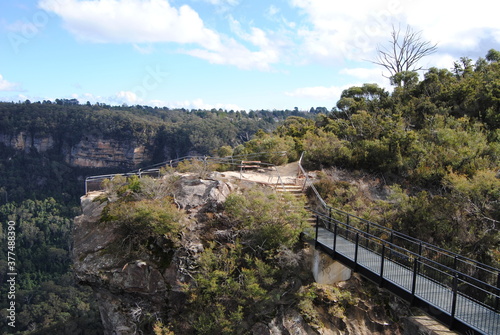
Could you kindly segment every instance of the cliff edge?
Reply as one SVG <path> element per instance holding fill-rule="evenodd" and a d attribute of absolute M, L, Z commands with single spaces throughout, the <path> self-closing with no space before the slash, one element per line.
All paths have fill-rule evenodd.
<path fill-rule="evenodd" d="M 81 284 L 90 286 L 97 297 L 105 334 L 177 334 L 222 333 L 235 333 L 260 335 L 285 334 L 404 334 L 404 320 L 412 313 L 407 304 L 355 275 L 350 280 L 333 286 L 315 284 L 312 277 L 312 248 L 298 241 L 292 249 L 280 248 L 276 251 L 260 253 L 251 243 L 249 228 L 234 223 L 236 219 L 225 212 L 224 204 L 232 194 L 240 194 L 242 199 L 254 197 L 254 184 L 216 173 L 204 178 L 190 173 L 172 175 L 159 180 L 141 181 L 140 187 L 133 186 L 133 182 L 118 181 L 104 192 L 89 193 L 81 198 L 83 214 L 75 218 L 73 235 L 74 243 L 72 252 L 75 276 Z M 159 204 L 165 209 L 179 214 L 167 216 L 176 224 L 163 231 L 147 225 L 154 216 L 150 210 Z M 267 203 L 277 198 L 271 188 L 259 187 L 259 192 L 272 200 L 260 202 L 256 209 L 263 218 L 266 214 Z M 289 199 L 276 206 L 287 213 Z M 214 305 L 200 306 L 200 301 L 214 301 Z M 117 219 L 116 213 L 122 213 L 121 219 Z M 204 274 L 207 263 L 211 268 Z M 170 202 L 163 202 L 162 197 L 168 198 Z"/>

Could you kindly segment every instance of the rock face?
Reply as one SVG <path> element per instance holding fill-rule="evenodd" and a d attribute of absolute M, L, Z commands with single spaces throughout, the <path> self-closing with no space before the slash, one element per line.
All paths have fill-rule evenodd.
<path fill-rule="evenodd" d="M 203 221 L 200 217 L 217 216 L 221 205 L 232 191 L 238 191 L 238 184 L 222 179 L 201 179 L 182 174 L 175 182 L 177 188 L 174 195 L 174 202 L 188 214 L 182 231 L 180 245 L 174 247 L 162 236 L 149 239 L 144 250 L 129 250 L 129 245 L 119 226 L 111 222 L 99 222 L 106 203 L 99 201 L 100 192 L 90 193 L 81 198 L 83 214 L 75 219 L 73 235 L 74 241 L 72 253 L 75 275 L 79 282 L 92 288 L 98 301 L 105 334 L 125 335 L 142 333 L 151 334 L 140 326 L 158 319 L 168 320 L 178 317 L 185 311 L 187 298 L 182 288 L 191 278 L 186 269 L 192 269 L 196 259 L 204 249 L 202 242 L 210 221 Z M 376 286 L 368 284 L 354 273 L 349 280 L 332 285 L 314 284 L 316 297 L 307 309 L 286 303 L 279 305 L 271 320 L 261 321 L 249 326 L 249 333 L 255 335 L 274 335 L 285 334 L 308 335 L 316 334 L 337 335 L 407 334 L 397 321 L 410 314 L 407 305 Z M 307 255 L 303 268 L 311 270 L 321 257 L 314 252 L 313 248 L 305 248 L 302 253 Z M 298 279 L 296 291 L 310 286 Z M 212 234 L 224 234 L 224 230 L 217 230 Z M 193 334 L 187 330 L 181 334 Z M 160 253 L 163 261 L 157 260 Z"/>
<path fill-rule="evenodd" d="M 81 140 L 76 144 L 72 146 L 67 146 L 63 149 L 65 161 L 72 166 L 85 167 L 103 167 L 126 166 L 135 166 L 141 162 L 151 159 L 151 153 L 146 146 L 138 143 L 134 140 L 120 140 L 109 138 L 104 138 L 92 136 L 87 136 Z"/>
<path fill-rule="evenodd" d="M 204 249 L 197 239 L 195 233 L 188 233 L 196 230 L 195 224 L 187 225 L 182 247 L 173 249 L 160 237 L 150 243 L 148 247 L 157 250 L 172 261 L 166 266 L 161 264 L 149 253 L 135 254 L 138 258 L 130 259 L 123 236 L 116 224 L 98 222 L 105 204 L 95 200 L 101 192 L 92 192 L 81 198 L 81 202 L 83 214 L 75 218 L 75 222 L 73 234 L 74 244 L 72 252 L 75 276 L 80 283 L 92 287 L 98 300 L 102 321 L 106 334 L 124 335 L 137 333 L 141 323 L 148 318 L 165 315 L 168 308 L 174 308 L 182 299 L 179 284 L 185 280 L 184 275 L 179 268 L 184 254 L 188 252 L 199 252 Z M 224 201 L 232 188 L 230 184 L 221 181 L 184 178 L 179 181 L 181 191 L 177 198 L 178 205 L 195 215 L 200 211 L 216 207 Z"/>
<path fill-rule="evenodd" d="M 34 151 L 41 153 L 51 150 L 55 150 L 64 157 L 65 162 L 74 167 L 91 167 L 95 168 L 110 167 L 133 167 L 142 162 L 147 161 L 152 159 L 153 151 L 153 143 L 138 143 L 138 141 L 133 139 L 119 139 L 88 135 L 81 138 L 79 142 L 71 144 L 63 140 L 55 140 L 51 135 L 43 136 L 33 136 L 27 132 L 20 132 L 16 135 L 0 133 L 0 142 L 6 146 L 14 149 L 28 153 Z"/>
<path fill-rule="evenodd" d="M 350 269 L 339 262 L 334 260 L 327 255 L 317 250 L 314 250 L 312 271 L 316 282 L 321 284 L 325 284 L 329 285 L 348 280 L 351 276 L 351 269 Z"/>
<path fill-rule="evenodd" d="M 15 135 L 11 135 L 0 133 L 0 143 L 2 143 L 6 146 L 18 150 L 29 152 L 34 149 L 39 152 L 45 152 L 53 148 L 55 143 L 54 139 L 50 136 L 41 137 L 35 136 L 35 137 L 25 132 L 21 132 Z"/>
<path fill-rule="evenodd" d="M 207 206 L 213 209 L 218 204 L 223 203 L 231 191 L 231 185 L 217 180 L 211 180 L 194 179 L 190 180 L 185 180 L 182 185 L 182 187 L 176 197 L 176 201 L 180 208 L 187 210 L 195 209 L 200 207 Z"/>

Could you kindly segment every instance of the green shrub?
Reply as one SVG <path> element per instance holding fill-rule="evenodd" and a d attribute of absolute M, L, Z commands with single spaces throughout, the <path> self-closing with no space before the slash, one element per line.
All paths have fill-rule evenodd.
<path fill-rule="evenodd" d="M 347 141 L 340 140 L 334 133 L 321 131 L 321 130 L 314 133 L 311 132 L 306 135 L 304 139 L 304 149 L 306 152 L 306 165 L 312 168 L 317 168 L 323 166 L 337 166 L 346 167 L 351 164 L 352 152 Z"/>
<path fill-rule="evenodd" d="M 262 308 L 273 304 L 273 299 L 269 293 L 271 288 L 276 284 L 276 269 L 261 260 L 244 253 L 243 247 L 240 243 L 224 246 L 218 246 L 211 242 L 198 259 L 198 268 L 193 278 L 196 285 L 185 285 L 185 291 L 189 298 L 191 317 L 194 321 L 192 325 L 196 332 L 202 334 L 230 334 L 241 333 L 242 323 L 245 317 L 250 319 L 266 312 L 267 308 Z"/>
<path fill-rule="evenodd" d="M 273 192 L 267 192 L 255 188 L 247 190 L 242 194 L 238 194 L 234 193 L 229 195 L 225 203 L 225 211 L 239 226 L 243 231 L 242 238 L 248 246 L 258 251 L 267 252 L 272 252 L 283 246 L 291 248 L 298 240 L 299 235 L 303 231 L 308 214 L 304 209 L 304 200 L 299 200 L 295 198 L 290 194 L 279 195 Z"/>
<path fill-rule="evenodd" d="M 162 199 L 134 201 L 119 201 L 110 203 L 104 208 L 101 219 L 102 223 L 111 221 L 116 222 L 124 229 L 124 235 L 137 235 L 146 236 L 155 234 L 166 235 L 172 240 L 176 240 L 181 228 L 181 220 L 183 215 L 172 202 L 172 199 L 167 197 Z"/>
<path fill-rule="evenodd" d="M 290 136 L 279 137 L 279 136 L 267 134 L 260 130 L 253 139 L 244 144 L 244 149 L 240 148 L 235 148 L 235 154 L 249 154 L 260 153 L 257 159 L 263 162 L 277 165 L 281 165 L 285 164 L 289 161 L 298 160 L 298 154 L 295 150 L 295 140 Z"/>

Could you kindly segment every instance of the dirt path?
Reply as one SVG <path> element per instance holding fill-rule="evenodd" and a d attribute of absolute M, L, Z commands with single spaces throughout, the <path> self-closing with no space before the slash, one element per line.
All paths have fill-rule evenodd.
<path fill-rule="evenodd" d="M 280 177 L 283 184 L 295 184 L 297 176 L 298 168 L 298 162 L 294 162 L 281 166 L 277 166 L 276 169 L 272 168 L 259 169 L 251 170 L 246 170 L 241 173 L 238 171 L 233 171 L 223 172 L 224 176 L 247 180 L 262 183 L 275 184 L 280 182 L 278 177 Z"/>

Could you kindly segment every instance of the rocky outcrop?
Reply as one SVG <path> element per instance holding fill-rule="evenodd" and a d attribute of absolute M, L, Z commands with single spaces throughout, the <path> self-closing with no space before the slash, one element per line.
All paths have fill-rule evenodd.
<path fill-rule="evenodd" d="M 26 132 L 21 132 L 15 135 L 0 133 L 0 143 L 4 144 L 5 146 L 10 147 L 16 150 L 20 150 L 25 152 L 29 152 L 35 150 L 41 153 L 49 150 L 53 148 L 55 144 L 54 140 L 51 135 L 45 136 L 33 136 Z"/>
<path fill-rule="evenodd" d="M 185 180 L 176 197 L 176 202 L 181 209 L 190 210 L 199 208 L 204 206 L 214 210 L 217 205 L 223 203 L 228 195 L 230 194 L 232 185 L 221 181 L 215 180 L 192 179 L 190 180 Z"/>
<path fill-rule="evenodd" d="M 28 153 L 35 151 L 39 153 L 44 153 L 51 150 L 55 150 L 64 157 L 65 162 L 74 167 L 87 167 L 98 168 L 119 167 L 132 168 L 145 161 L 152 160 L 153 143 L 140 143 L 134 139 L 120 139 L 98 136 L 84 136 L 76 143 L 72 144 L 62 139 L 55 139 L 50 135 L 33 135 L 28 132 L 23 131 L 16 134 L 12 134 L 0 133 L 0 143 L 10 148 Z"/>
<path fill-rule="evenodd" d="M 65 161 L 72 166 L 83 167 L 110 167 L 123 166 L 132 167 L 137 165 L 142 162 L 147 161 L 151 159 L 151 153 L 146 145 L 137 143 L 135 140 L 119 140 L 111 138 L 106 138 L 91 136 L 86 136 L 73 146 L 65 145 L 63 151 Z"/>
<path fill-rule="evenodd" d="M 186 265 L 186 254 L 201 252 L 203 249 L 196 232 L 199 228 L 194 217 L 198 212 L 215 208 L 223 202 L 233 187 L 230 183 L 214 180 L 202 180 L 184 176 L 177 182 L 179 191 L 176 197 L 179 206 L 191 212 L 191 218 L 186 224 L 181 247 L 173 248 L 161 236 L 148 242 L 147 249 L 154 252 L 130 252 L 118 225 L 109 222 L 103 223 L 99 222 L 105 202 L 96 201 L 102 193 L 98 192 L 89 193 L 81 198 L 82 215 L 76 217 L 73 231 L 74 243 L 72 251 L 75 276 L 80 283 L 92 287 L 98 300 L 102 321 L 106 334 L 128 335 L 138 333 L 142 322 L 151 322 L 147 318 L 161 317 L 183 300 L 180 284 L 187 279 L 181 268 Z M 159 262 L 154 254 L 162 253 L 163 261 Z M 164 259 L 171 259 L 166 265 Z"/>
<path fill-rule="evenodd" d="M 341 263 L 333 259 L 326 254 L 318 250 L 314 250 L 313 257 L 313 262 L 312 271 L 314 278 L 317 283 L 324 284 L 334 284 L 339 282 L 348 280 L 351 276 L 351 269 L 347 267 Z"/>
<path fill-rule="evenodd" d="M 98 201 L 100 192 L 90 193 L 81 198 L 83 214 L 75 219 L 73 255 L 75 275 L 79 282 L 91 286 L 98 301 L 105 333 L 123 335 L 142 333 L 147 334 L 151 333 L 140 327 L 157 319 L 170 320 L 180 317 L 189 305 L 182 286 L 191 282 L 190 270 L 195 269 L 196 259 L 204 249 L 203 241 L 210 237 L 222 235 L 231 231 L 214 229 L 206 218 L 221 216 L 220 206 L 231 192 L 236 191 L 242 184 L 230 181 L 225 176 L 214 174 L 211 179 L 202 179 L 185 174 L 172 179 L 175 185 L 174 200 L 178 207 L 188 214 L 183 226 L 180 245 L 174 247 L 162 236 L 148 239 L 144 250 L 130 250 L 127 237 L 122 234 L 118 225 L 111 222 L 99 222 L 105 203 Z M 364 280 L 357 274 L 353 274 L 350 279 L 330 285 L 305 283 L 302 279 L 297 279 L 293 291 L 299 292 L 314 291 L 315 298 L 305 307 L 286 299 L 278 304 L 271 317 L 253 324 L 247 324 L 252 335 L 274 335 L 285 334 L 308 335 L 316 334 L 333 335 L 412 334 L 405 331 L 403 321 L 411 312 L 407 304 L 384 290 Z M 301 271 L 312 271 L 320 256 L 311 248 L 306 246 L 301 252 L 304 257 Z M 179 333 L 193 334 L 191 329 Z"/>

